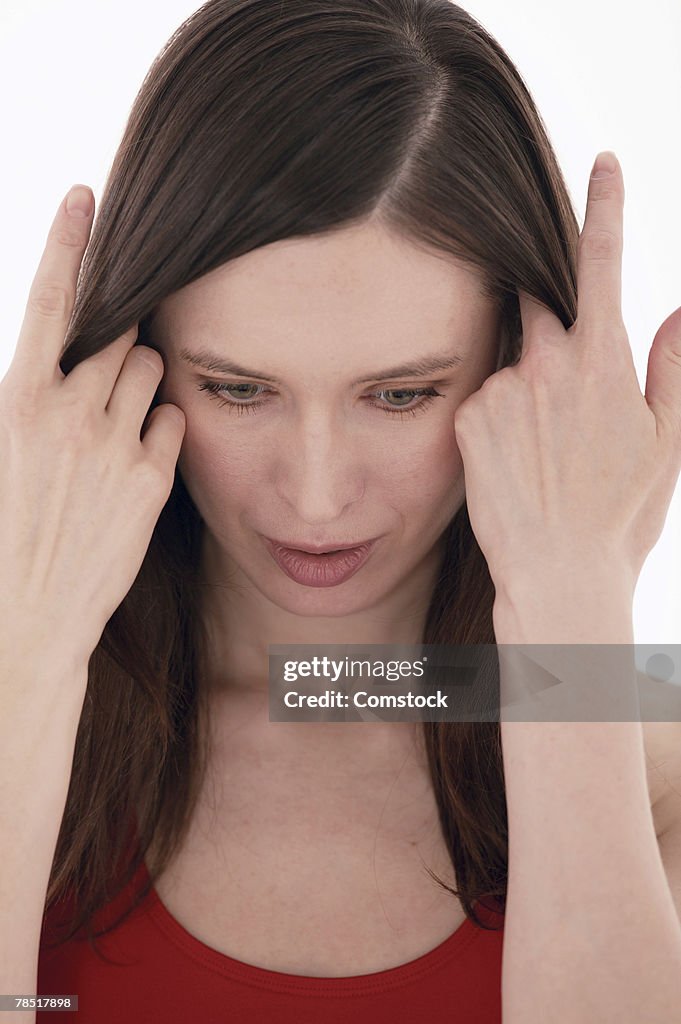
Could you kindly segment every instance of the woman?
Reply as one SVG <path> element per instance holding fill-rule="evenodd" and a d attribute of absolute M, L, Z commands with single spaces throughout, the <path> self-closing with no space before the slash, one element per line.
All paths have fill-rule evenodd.
<path fill-rule="evenodd" d="M 679 469 L 672 424 L 681 385 L 668 355 L 680 325 L 670 318 L 656 337 L 648 408 L 636 407 L 639 467 L 650 461 L 654 420 L 668 449 L 644 508 L 642 472 L 616 496 L 597 479 L 594 519 L 539 488 L 547 457 L 561 466 L 570 411 L 593 415 L 599 383 L 584 355 L 585 331 L 619 345 L 612 411 L 619 432 L 642 395 L 634 390 L 616 306 L 616 258 L 588 263 L 564 182 L 535 106 L 508 56 L 470 16 L 445 0 L 321 0 L 283 3 L 209 1 L 179 29 L 154 64 L 137 98 L 91 231 L 92 208 L 80 222 L 59 211 L 36 287 L 60 275 L 73 286 L 88 239 L 75 305 L 59 328 L 43 301 L 32 301 L 8 378 L 44 431 L 34 435 L 22 402 L 4 397 L 18 435 L 67 454 L 52 468 L 54 507 L 65 479 L 82 512 L 51 532 L 37 519 L 36 536 L 68 538 L 61 552 L 13 571 L 34 585 L 6 616 L 25 656 L 7 691 L 13 737 L 29 696 L 46 745 L 9 745 L 26 771 L 35 835 L 23 832 L 35 924 L 46 902 L 37 992 L 78 994 L 80 1020 L 287 1020 L 404 1019 L 544 1021 L 562 998 L 565 1022 L 652 1008 L 657 1021 L 676 1003 L 681 934 L 651 827 L 639 722 L 599 723 L 600 749 L 579 724 L 454 722 L 275 725 L 267 717 L 267 647 L 275 643 L 632 643 L 628 617 L 635 578 L 661 527 Z M 604 767 L 611 766 L 627 819 L 607 818 L 605 849 L 618 850 L 626 827 L 636 855 L 607 876 L 631 889 L 624 933 L 615 981 L 583 969 L 584 935 L 595 937 L 597 961 L 612 940 L 612 889 L 607 892 L 581 802 L 566 783 Z M 374 540 L 366 562 L 333 586 L 318 587 L 336 563 L 287 554 L 286 546 L 322 549 Z M 588 225 L 618 235 L 622 186 L 591 185 Z M 540 433 L 527 379 L 571 400 Z M 24 910 L 14 977 L 30 992 L 36 937 Z M 548 374 L 547 339 L 563 341 L 560 373 Z M 398 372 L 395 366 L 436 357 L 454 365 Z M 592 445 L 599 423 L 581 441 L 596 474 L 603 469 Z M 616 540 L 604 547 L 599 527 L 618 512 Z M 659 971 L 640 966 L 642 950 L 655 946 Z M 73 937 L 81 929 L 100 932 L 96 950 Z M 593 483 L 561 474 L 568 496 Z M 583 599 L 587 571 L 601 590 Z M 598 303 L 607 285 L 609 298 L 596 331 Z"/>

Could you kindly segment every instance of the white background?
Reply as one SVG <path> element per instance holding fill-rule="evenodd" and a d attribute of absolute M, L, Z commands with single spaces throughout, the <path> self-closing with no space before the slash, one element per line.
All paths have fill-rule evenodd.
<path fill-rule="evenodd" d="M 566 177 L 579 220 L 583 224 L 588 176 L 597 151 L 614 149 L 622 165 L 626 188 L 623 281 L 623 310 L 642 391 L 644 387 L 648 352 L 658 325 L 681 304 L 681 205 L 679 169 L 681 162 L 681 4 L 676 0 L 647 0 L 644 15 L 636 4 L 579 0 L 554 5 L 543 0 L 473 0 L 462 5 L 495 36 L 517 66 L 537 104 Z M 3 325 L 0 341 L 0 377 L 9 365 L 23 316 L 25 300 L 57 206 L 71 185 L 80 181 L 91 186 L 98 202 L 132 102 L 152 61 L 176 27 L 201 4 L 183 0 L 158 0 L 154 3 L 124 0 L 4 0 L 0 9 L 0 93 L 3 98 L 4 158 L 0 167 L 0 183 L 5 200 L 0 281 Z M 634 605 L 635 642 L 643 645 L 681 644 L 681 483 L 677 488 L 660 541 L 649 556 L 639 580 Z"/>

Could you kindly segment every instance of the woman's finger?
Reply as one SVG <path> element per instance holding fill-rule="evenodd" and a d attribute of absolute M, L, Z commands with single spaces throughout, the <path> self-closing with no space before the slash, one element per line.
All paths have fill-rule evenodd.
<path fill-rule="evenodd" d="M 89 240 L 94 206 L 92 191 L 86 186 L 79 185 L 72 188 L 62 202 L 50 228 L 44 251 L 31 286 L 12 364 L 12 372 L 20 376 L 27 389 L 44 387 L 64 378 L 59 366 L 67 329 L 72 315 L 80 266 Z"/>
<path fill-rule="evenodd" d="M 522 289 L 517 288 L 522 324 L 522 344 L 521 361 L 530 351 L 534 344 L 545 342 L 550 338 L 564 335 L 564 330 L 562 324 L 556 314 Z"/>
<path fill-rule="evenodd" d="M 80 361 L 66 376 L 63 382 L 63 386 L 90 396 L 92 403 L 98 407 L 105 407 L 109 401 L 124 361 L 131 348 L 135 345 L 139 330 L 139 324 L 135 323 L 126 332 L 94 354 Z"/>
<path fill-rule="evenodd" d="M 596 158 L 589 184 L 585 222 L 579 238 L 577 260 L 578 320 L 581 327 L 595 328 L 593 333 L 589 329 L 589 343 L 601 336 L 610 339 L 610 333 L 603 329 L 613 324 L 622 325 L 621 294 L 623 231 L 624 182 L 620 166 L 614 153 L 605 151 Z"/>

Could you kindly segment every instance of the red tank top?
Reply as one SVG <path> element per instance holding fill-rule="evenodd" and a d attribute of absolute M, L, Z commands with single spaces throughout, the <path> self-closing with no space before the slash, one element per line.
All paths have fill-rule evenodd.
<path fill-rule="evenodd" d="M 223 1024 L 228 1021 L 249 1024 L 271 1021 L 280 1024 L 393 1024 L 397 1021 L 427 1021 L 431 1024 L 501 1024 L 501 969 L 503 930 L 480 929 L 468 918 L 443 943 L 416 959 L 393 968 L 367 974 L 345 977 L 313 977 L 268 970 L 234 959 L 202 943 L 173 918 L 152 887 L 146 898 L 119 926 L 95 941 L 105 961 L 81 935 L 54 949 L 45 948 L 59 907 L 52 907 L 43 925 L 38 966 L 38 995 L 78 995 L 78 1008 L 73 1017 L 60 1013 L 60 1019 L 75 1024 Z M 119 913 L 135 888 L 149 877 L 143 861 L 131 883 L 94 918 L 98 927 L 110 912 Z M 503 926 L 503 915 L 478 905 L 477 912 L 485 923 Z M 54 1012 L 38 1010 L 35 1024 L 55 1024 Z"/>

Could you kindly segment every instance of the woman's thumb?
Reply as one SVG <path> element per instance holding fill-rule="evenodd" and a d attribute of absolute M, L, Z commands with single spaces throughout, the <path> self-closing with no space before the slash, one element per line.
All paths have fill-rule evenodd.
<path fill-rule="evenodd" d="M 681 306 L 667 317 L 656 332 L 648 358 L 645 397 L 657 420 L 667 422 L 675 432 L 681 438 Z"/>

